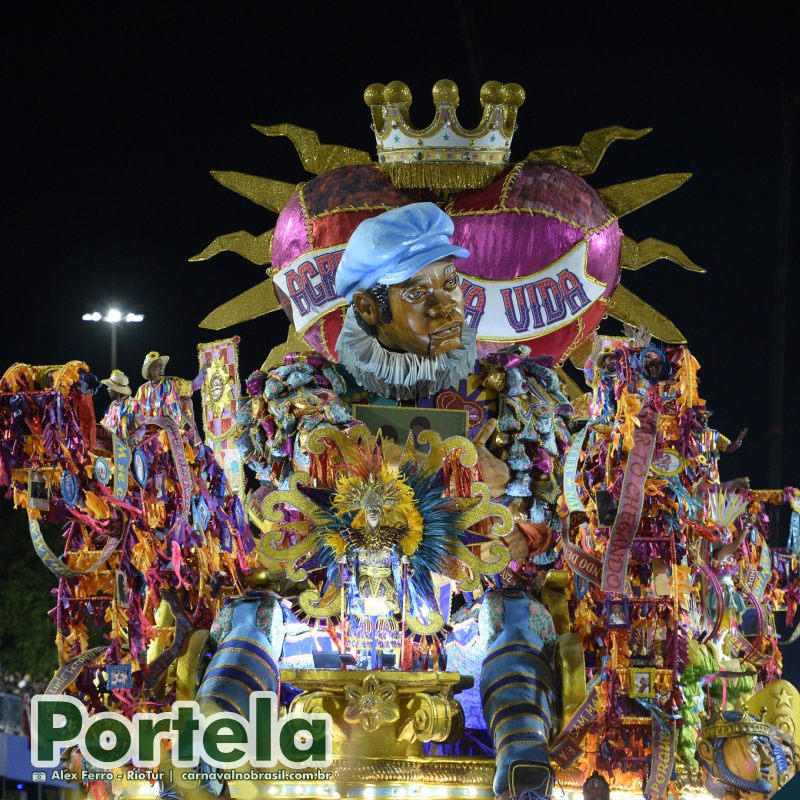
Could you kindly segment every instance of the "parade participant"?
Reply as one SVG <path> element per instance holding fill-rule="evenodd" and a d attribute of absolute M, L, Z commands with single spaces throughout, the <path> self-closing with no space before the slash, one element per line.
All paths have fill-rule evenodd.
<path fill-rule="evenodd" d="M 132 416 L 131 391 L 127 375 L 120 370 L 114 369 L 108 377 L 100 382 L 107 387 L 111 401 L 100 424 L 104 428 L 121 439 L 127 438 Z"/>
<path fill-rule="evenodd" d="M 170 356 L 160 354 L 156 351 L 151 351 L 145 357 L 141 373 L 146 382 L 139 387 L 134 398 L 134 410 L 139 421 L 149 418 L 168 417 L 181 426 L 186 426 L 190 429 L 196 431 L 191 400 L 191 395 L 202 386 L 205 376 L 205 370 L 201 369 L 193 381 L 175 377 L 166 377 L 164 372 Z"/>

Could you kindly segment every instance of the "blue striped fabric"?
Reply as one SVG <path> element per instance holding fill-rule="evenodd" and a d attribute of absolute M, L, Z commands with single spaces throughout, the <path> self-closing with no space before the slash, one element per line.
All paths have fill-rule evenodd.
<path fill-rule="evenodd" d="M 257 601 L 240 603 L 234 610 L 231 629 L 215 652 L 208 666 L 197 694 L 197 702 L 211 701 L 225 710 L 248 716 L 250 694 L 254 691 L 277 691 L 279 673 L 268 637 L 257 628 L 256 621 Z"/>
<path fill-rule="evenodd" d="M 549 664 L 542 655 L 543 642 L 530 628 L 528 620 L 530 598 L 505 596 L 505 627 L 492 645 L 483 663 L 480 685 L 485 720 L 494 742 L 496 761 L 494 791 L 498 795 L 508 791 L 508 768 L 514 761 L 532 761 L 549 764 L 547 743 L 554 723 L 555 708 L 552 671 Z"/>

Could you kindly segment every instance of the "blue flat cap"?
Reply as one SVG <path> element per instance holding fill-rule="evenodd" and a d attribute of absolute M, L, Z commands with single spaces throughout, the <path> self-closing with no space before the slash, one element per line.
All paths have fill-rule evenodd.
<path fill-rule="evenodd" d="M 335 284 L 336 293 L 351 302 L 354 291 L 369 289 L 376 284 L 393 285 L 405 281 L 424 267 L 447 256 L 468 257 L 470 252 L 449 242 L 455 228 L 451 218 L 432 202 L 420 202 L 389 210 L 360 223 L 351 236 L 336 273 Z"/>

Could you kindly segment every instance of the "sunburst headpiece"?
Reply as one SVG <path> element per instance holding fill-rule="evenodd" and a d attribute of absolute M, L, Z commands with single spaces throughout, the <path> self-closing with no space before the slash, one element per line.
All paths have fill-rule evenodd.
<path fill-rule="evenodd" d="M 413 501 L 410 489 L 397 474 L 393 474 L 384 466 L 377 475 L 371 474 L 366 477 L 356 474 L 343 474 L 338 477 L 336 483 L 336 491 L 332 500 L 332 506 L 339 517 L 348 512 L 357 513 L 360 509 L 396 506 Z"/>
<path fill-rule="evenodd" d="M 348 548 L 369 545 L 364 536 L 364 509 L 374 505 L 386 511 L 379 534 L 372 544 L 399 548 L 398 555 L 409 557 L 411 592 L 436 609 L 431 574 L 440 574 L 455 580 L 463 590 L 472 591 L 480 584 L 483 575 L 494 575 L 508 564 L 508 550 L 496 539 L 509 531 L 513 523 L 509 510 L 491 501 L 487 485 L 473 481 L 467 498 L 451 493 L 443 464 L 455 460 L 465 469 L 478 463 L 474 446 L 464 437 L 439 438 L 432 430 L 421 434 L 430 450 L 423 464 L 417 461 L 410 447 L 398 468 L 390 468 L 365 427 L 359 424 L 346 432 L 322 425 L 310 434 L 307 447 L 313 456 L 323 455 L 333 463 L 332 488 L 310 487 L 310 477 L 300 472 L 292 476 L 290 489 L 269 493 L 261 509 L 249 509 L 255 521 L 275 525 L 261 539 L 261 551 L 267 558 L 287 563 L 289 577 L 300 581 L 316 570 L 326 575 L 323 591 L 309 590 L 300 596 L 300 607 L 308 617 L 323 618 L 340 614 L 340 558 L 348 553 Z M 416 633 L 434 634 L 445 625 L 441 615 L 433 614 L 424 632 L 412 619 L 408 626 Z M 297 522 L 286 521 L 283 509 L 295 508 L 301 516 Z M 480 534 L 475 526 L 485 520 L 490 523 Z M 481 556 L 472 551 L 477 546 Z"/>

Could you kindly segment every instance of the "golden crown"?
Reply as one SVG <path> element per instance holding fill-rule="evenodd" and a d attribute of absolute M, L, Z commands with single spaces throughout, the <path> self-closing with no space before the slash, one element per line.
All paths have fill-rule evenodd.
<path fill-rule="evenodd" d="M 774 726 L 744 712 L 740 720 L 726 720 L 722 717 L 702 727 L 700 732 L 703 739 L 711 740 L 721 738 L 729 738 L 749 735 L 754 736 L 775 737 L 781 734 Z"/>
<path fill-rule="evenodd" d="M 525 91 L 516 83 L 486 82 L 481 89 L 480 97 L 483 113 L 480 123 L 473 129 L 464 128 L 459 121 L 456 112 L 459 102 L 458 86 L 452 81 L 444 79 L 436 82 L 432 91 L 436 111 L 432 123 L 423 129 L 414 128 L 408 112 L 413 98 L 407 85 L 397 80 L 385 85 L 376 82 L 366 88 L 364 98 L 371 111 L 377 144 L 378 165 L 389 174 L 394 184 L 402 188 L 428 188 L 436 190 L 456 190 L 485 186 L 509 163 L 511 142 L 515 129 L 517 110 L 525 101 Z"/>

